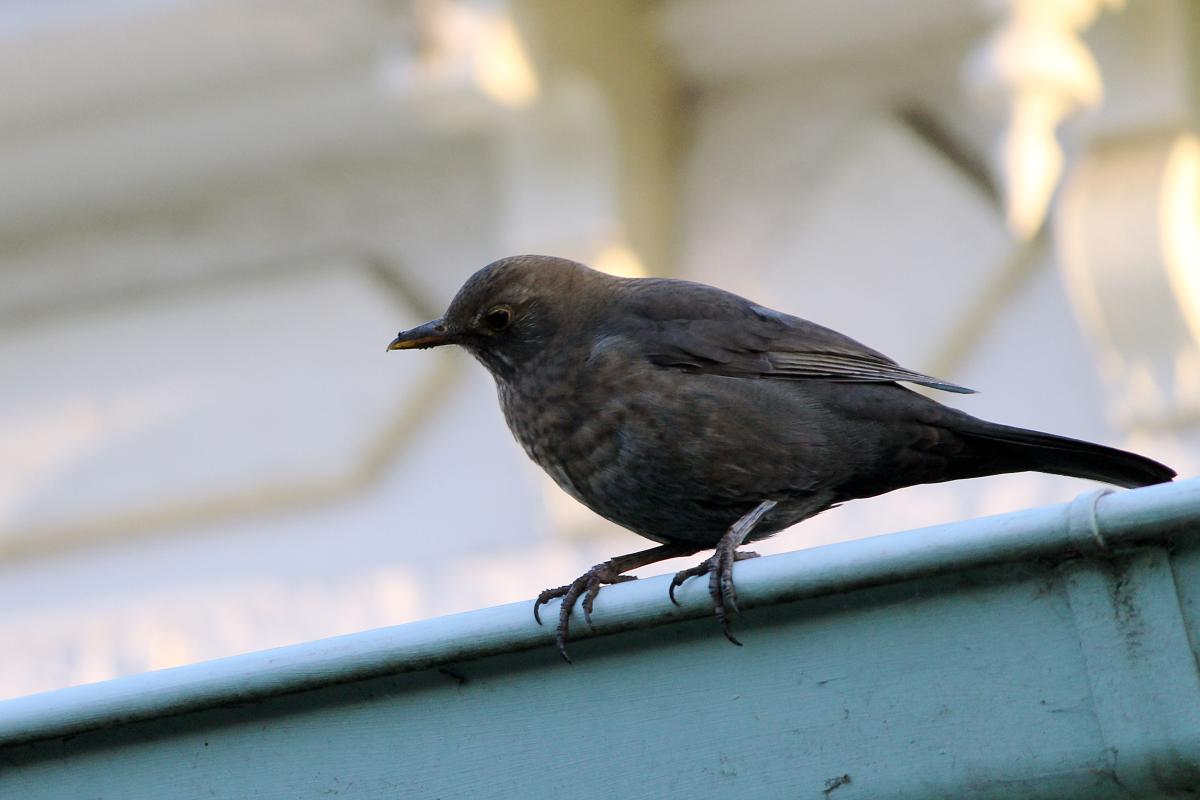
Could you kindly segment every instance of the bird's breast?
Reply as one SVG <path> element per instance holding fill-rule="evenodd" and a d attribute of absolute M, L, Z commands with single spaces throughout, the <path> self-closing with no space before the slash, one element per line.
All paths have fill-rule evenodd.
<path fill-rule="evenodd" d="M 603 448 L 598 437 L 586 435 L 590 404 L 585 397 L 587 389 L 564 369 L 549 363 L 516 380 L 498 381 L 497 386 L 501 407 L 511 432 L 530 458 L 547 472 L 559 486 L 577 499 L 585 501 L 581 479 L 586 470 L 585 463 L 594 460 L 596 448 Z"/>

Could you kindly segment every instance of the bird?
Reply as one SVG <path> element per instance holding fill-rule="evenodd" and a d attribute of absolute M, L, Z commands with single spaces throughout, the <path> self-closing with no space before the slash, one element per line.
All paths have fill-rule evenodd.
<path fill-rule="evenodd" d="M 733 564 L 757 554 L 739 549 L 840 504 L 914 485 L 1025 471 L 1059 474 L 1133 488 L 1172 480 L 1176 472 L 1146 457 L 1086 441 L 985 421 L 940 403 L 904 384 L 959 394 L 973 390 L 913 370 L 839 332 L 705 284 L 677 279 L 616 277 L 561 257 L 521 254 L 497 260 L 474 273 L 459 290 L 442 317 L 400 333 L 388 344 L 388 351 L 456 345 L 468 351 L 493 375 L 506 424 L 522 448 L 563 490 L 596 513 L 658 545 L 597 564 L 570 583 L 540 592 L 533 605 L 535 620 L 546 602 L 562 597 L 554 641 L 566 662 L 571 613 L 579 600 L 588 625 L 600 587 L 633 579 L 628 570 L 712 549 L 712 555 L 671 579 L 669 597 L 689 578 L 706 575 L 714 613 L 724 635 L 735 644 L 729 617 L 738 610 Z"/>

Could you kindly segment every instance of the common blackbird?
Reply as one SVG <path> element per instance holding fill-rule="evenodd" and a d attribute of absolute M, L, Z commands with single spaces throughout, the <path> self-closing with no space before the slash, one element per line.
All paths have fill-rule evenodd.
<path fill-rule="evenodd" d="M 736 609 L 733 562 L 755 554 L 737 551 L 741 543 L 760 540 L 846 500 L 876 496 L 905 486 L 1021 471 L 1054 473 L 1132 487 L 1170 481 L 1175 471 L 1145 457 L 1096 444 L 988 422 L 940 404 L 899 384 L 912 383 L 952 392 L 973 391 L 905 368 L 886 356 L 832 330 L 707 285 L 672 279 L 614 277 L 561 258 L 525 254 L 496 261 L 474 274 L 459 291 L 442 318 L 400 333 L 388 346 L 389 351 L 457 344 L 467 349 L 493 374 L 506 421 L 520 445 L 566 492 L 602 516 L 661 545 L 600 563 L 569 584 L 540 593 L 533 614 L 548 600 L 562 596 L 556 640 L 564 659 L 570 614 L 579 597 L 587 620 L 600 586 L 633 579 L 625 571 L 715 547 L 713 556 L 674 577 L 670 593 L 688 577 L 707 574 L 716 616 L 730 641 L 728 614 Z"/>

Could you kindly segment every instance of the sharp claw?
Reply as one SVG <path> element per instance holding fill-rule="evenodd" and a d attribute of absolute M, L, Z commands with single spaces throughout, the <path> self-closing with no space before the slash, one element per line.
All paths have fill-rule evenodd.
<path fill-rule="evenodd" d="M 720 588 L 722 599 L 727 611 L 739 612 L 735 585 L 732 578 L 732 558 L 728 563 L 723 563 L 720 578 Z"/>
<path fill-rule="evenodd" d="M 564 595 L 570 587 L 566 586 L 561 586 L 556 588 L 543 590 L 535 600 L 533 611 L 533 615 L 536 621 L 539 625 L 543 625 L 540 615 L 540 607 L 544 605 L 550 600 Z"/>
<path fill-rule="evenodd" d="M 709 565 L 711 558 L 701 563 L 700 565 L 677 572 L 673 578 L 668 590 L 670 600 L 677 606 L 681 606 L 675 596 L 675 589 L 683 585 L 689 578 L 701 576 L 709 572 Z"/>
<path fill-rule="evenodd" d="M 714 605 L 714 611 L 722 632 L 725 637 L 735 644 L 741 645 L 733 636 L 730 631 L 730 625 L 723 606 L 719 603 Z"/>
<path fill-rule="evenodd" d="M 578 595 L 569 590 L 564 597 L 560 610 L 559 619 L 556 634 L 556 644 L 560 653 L 568 663 L 572 663 L 566 651 L 566 643 L 569 633 L 569 617 L 571 609 Z"/>
<path fill-rule="evenodd" d="M 566 649 L 566 644 L 569 632 L 569 617 L 571 606 L 574 602 L 574 598 L 570 598 L 570 591 L 564 599 L 562 608 L 560 610 L 559 622 L 556 632 L 556 644 L 560 654 L 566 663 L 572 663 Z M 568 606 L 567 602 L 568 598 L 571 602 Z"/>
<path fill-rule="evenodd" d="M 594 577 L 588 581 L 582 605 L 585 622 L 589 628 L 593 628 L 591 616 L 594 600 L 600 589 L 600 581 L 598 577 Z"/>
<path fill-rule="evenodd" d="M 741 642 L 732 635 L 730 628 L 730 624 L 725 606 L 724 606 L 724 597 L 714 598 L 714 611 L 723 634 L 728 641 L 737 646 L 743 646 Z"/>

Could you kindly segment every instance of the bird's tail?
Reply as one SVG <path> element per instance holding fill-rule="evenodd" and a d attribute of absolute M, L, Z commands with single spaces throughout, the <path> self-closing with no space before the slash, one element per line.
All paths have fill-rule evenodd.
<path fill-rule="evenodd" d="M 1007 473 L 1030 470 L 1053 475 L 1067 475 L 1129 488 L 1167 482 L 1175 478 L 1175 470 L 1150 458 L 1122 450 L 1075 439 L 992 423 L 965 433 L 967 438 L 975 439 L 988 448 L 996 460 L 994 465 Z"/>
<path fill-rule="evenodd" d="M 1170 481 L 1177 475 L 1174 470 L 1149 458 L 1114 448 L 1051 434 L 991 423 L 987 423 L 964 434 L 988 449 L 995 460 L 994 467 L 1000 467 L 997 472 L 1035 471 L 1094 480 L 1128 488 L 1151 485 Z"/>

